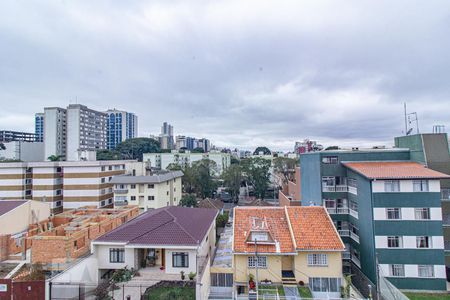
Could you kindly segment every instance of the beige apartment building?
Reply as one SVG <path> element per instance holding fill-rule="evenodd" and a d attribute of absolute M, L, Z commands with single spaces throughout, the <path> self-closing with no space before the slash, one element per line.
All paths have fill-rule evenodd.
<path fill-rule="evenodd" d="M 0 164 L 0 200 L 17 199 L 26 199 L 49 202 L 53 213 L 58 213 L 62 212 L 63 208 L 76 208 L 84 206 L 107 207 L 113 207 L 113 184 L 110 182 L 113 176 L 124 174 L 126 161 L 79 161 L 67 162 L 59 161 L 57 162 L 32 162 L 6 163 Z"/>
<path fill-rule="evenodd" d="M 114 206 L 131 205 L 138 205 L 140 209 L 146 211 L 150 209 L 155 209 L 170 206 L 176 206 L 178 205 L 182 195 L 182 179 L 183 173 L 180 171 L 159 171 L 147 175 L 137 176 L 130 175 L 114 176 L 111 182 L 114 184 Z"/>

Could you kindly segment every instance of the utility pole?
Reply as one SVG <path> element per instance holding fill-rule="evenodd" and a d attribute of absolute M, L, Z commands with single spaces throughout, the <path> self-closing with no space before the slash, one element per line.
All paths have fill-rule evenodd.
<path fill-rule="evenodd" d="M 405 129 L 405 135 L 409 135 L 408 134 L 407 131 L 408 133 L 407 117 L 407 111 L 406 102 L 404 102 L 404 113 Z"/>
<path fill-rule="evenodd" d="M 256 295 L 256 299 L 258 300 L 259 298 L 259 291 L 258 276 L 258 272 L 259 262 L 257 252 L 257 241 L 256 239 L 254 240 L 255 244 L 255 273 L 256 273 L 255 277 Z"/>

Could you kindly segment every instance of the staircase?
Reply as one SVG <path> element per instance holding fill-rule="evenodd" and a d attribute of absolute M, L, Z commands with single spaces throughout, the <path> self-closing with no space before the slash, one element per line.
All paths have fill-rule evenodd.
<path fill-rule="evenodd" d="M 289 270 L 282 270 L 282 284 L 285 285 L 296 285 L 296 281 L 295 276 L 293 271 Z"/>

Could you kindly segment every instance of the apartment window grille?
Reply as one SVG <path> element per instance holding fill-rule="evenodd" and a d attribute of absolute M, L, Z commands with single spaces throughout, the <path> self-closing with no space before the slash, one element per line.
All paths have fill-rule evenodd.
<path fill-rule="evenodd" d="M 173 253 L 172 254 L 172 263 L 173 267 L 182 268 L 188 268 L 189 266 L 189 254 L 185 252 L 175 252 Z"/>
<path fill-rule="evenodd" d="M 328 264 L 328 258 L 327 254 L 308 254 L 307 258 L 308 260 L 308 266 L 327 266 Z"/>
<path fill-rule="evenodd" d="M 387 240 L 388 248 L 401 248 L 402 246 L 402 241 L 401 237 L 397 236 L 388 236 Z"/>
<path fill-rule="evenodd" d="M 434 269 L 433 265 L 418 265 L 418 276 L 421 277 L 429 278 L 434 277 Z"/>
<path fill-rule="evenodd" d="M 267 268 L 267 258 L 266 256 L 262 256 L 254 257 L 256 256 L 252 256 L 248 257 L 248 268 L 257 268 L 255 267 L 262 268 Z"/>
<path fill-rule="evenodd" d="M 413 191 L 416 192 L 428 192 L 429 190 L 429 184 L 428 180 L 414 180 L 413 183 Z"/>
<path fill-rule="evenodd" d="M 419 248 L 431 248 L 431 241 L 430 237 L 426 236 L 420 236 L 416 237 L 416 247 Z"/>
<path fill-rule="evenodd" d="M 429 220 L 430 218 L 430 209 L 428 208 L 415 208 L 415 219 L 418 220 Z"/>
<path fill-rule="evenodd" d="M 125 249 L 121 248 L 110 248 L 110 263 L 124 263 L 124 257 Z"/>
<path fill-rule="evenodd" d="M 390 276 L 397 277 L 403 277 L 405 276 L 405 272 L 404 265 L 400 264 L 393 264 L 391 265 L 390 266 Z"/>
<path fill-rule="evenodd" d="M 335 186 L 335 177 L 325 176 L 327 177 L 322 177 L 322 182 L 323 186 Z"/>
<path fill-rule="evenodd" d="M 448 200 L 450 200 L 450 189 L 446 188 L 447 189 L 441 189 L 441 199 Z"/>
<path fill-rule="evenodd" d="M 133 189 L 137 188 L 136 187 L 136 185 L 135 184 L 131 184 L 130 188 Z"/>
<path fill-rule="evenodd" d="M 335 293 L 340 292 L 341 283 L 340 278 L 317 278 L 311 277 L 310 280 L 309 286 L 312 292 L 333 292 Z"/>
<path fill-rule="evenodd" d="M 56 195 L 59 195 L 57 196 L 62 195 L 62 190 L 58 189 L 57 191 L 56 189 Z"/>
<path fill-rule="evenodd" d="M 55 203 L 55 207 L 59 207 L 62 206 L 62 201 L 56 201 Z"/>
<path fill-rule="evenodd" d="M 211 286 L 228 287 L 233 287 L 233 274 L 229 273 L 211 273 Z"/>
<path fill-rule="evenodd" d="M 385 192 L 400 192 L 400 181 L 398 180 L 386 180 L 384 183 Z"/>
<path fill-rule="evenodd" d="M 387 219 L 390 220 L 396 220 L 401 219 L 401 212 L 400 208 L 387 208 L 386 211 L 387 215 Z"/>
<path fill-rule="evenodd" d="M 326 156 L 322 158 L 322 163 L 327 164 L 337 164 L 338 162 L 338 157 L 336 156 Z"/>
<path fill-rule="evenodd" d="M 30 196 L 32 193 L 32 191 L 30 190 L 26 190 L 25 193 L 26 196 Z"/>

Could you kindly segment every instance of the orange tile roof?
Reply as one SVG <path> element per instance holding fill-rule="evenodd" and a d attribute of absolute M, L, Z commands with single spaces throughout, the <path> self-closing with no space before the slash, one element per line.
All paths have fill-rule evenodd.
<path fill-rule="evenodd" d="M 296 207 L 292 206 L 287 208 L 288 213 L 294 236 L 296 244 L 298 250 L 344 250 L 345 248 L 327 212 L 324 207 L 320 206 Z"/>
<path fill-rule="evenodd" d="M 236 253 L 254 253 L 255 249 L 254 243 L 246 243 L 252 227 L 252 222 L 253 218 L 265 219 L 267 223 L 269 233 L 273 239 L 279 243 L 279 252 L 275 245 L 266 245 L 258 244 L 257 249 L 258 253 L 293 253 L 297 250 L 345 250 L 344 246 L 326 210 L 322 207 L 236 207 L 234 214 L 234 234 L 233 251 Z"/>
<path fill-rule="evenodd" d="M 279 242 L 280 249 L 280 253 L 291 253 L 295 252 L 294 244 L 292 240 L 287 219 L 285 213 L 284 208 L 278 207 L 236 207 L 234 213 L 234 238 L 233 251 L 239 253 L 254 253 L 255 249 L 255 243 L 247 243 L 247 239 L 252 228 L 252 222 L 253 218 L 266 219 L 268 230 L 273 239 Z M 277 253 L 276 245 L 267 245 L 257 244 L 257 251 L 260 253 Z"/>
<path fill-rule="evenodd" d="M 379 162 L 373 161 L 371 162 L 343 162 L 344 165 L 354 171 L 370 179 L 396 179 L 433 178 L 437 179 L 446 178 L 450 178 L 450 176 L 427 168 L 423 165 L 416 162 Z"/>

